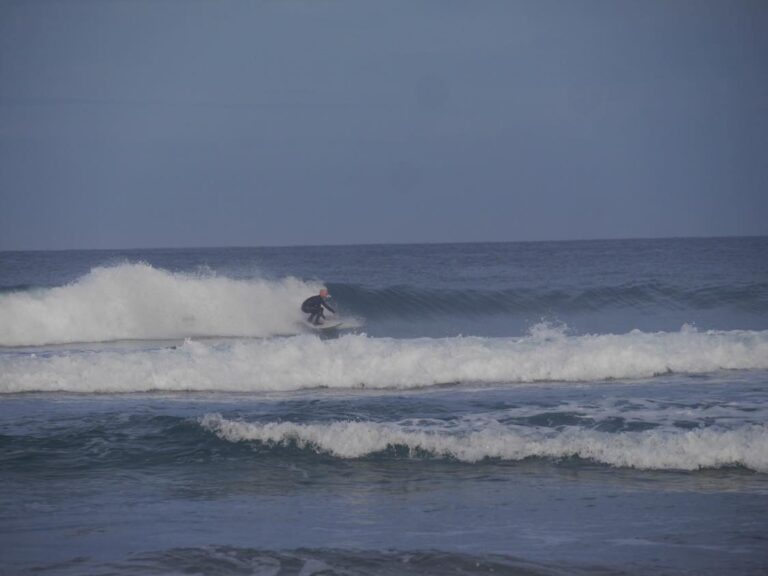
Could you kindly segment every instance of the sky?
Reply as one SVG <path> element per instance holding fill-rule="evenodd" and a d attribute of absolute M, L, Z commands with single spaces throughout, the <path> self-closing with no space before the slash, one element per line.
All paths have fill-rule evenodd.
<path fill-rule="evenodd" d="M 0 250 L 355 244 L 364 243 L 508 241 L 768 234 L 768 3 L 762 0 L 581 0 L 577 1 L 273 0 L 0 0 Z"/>

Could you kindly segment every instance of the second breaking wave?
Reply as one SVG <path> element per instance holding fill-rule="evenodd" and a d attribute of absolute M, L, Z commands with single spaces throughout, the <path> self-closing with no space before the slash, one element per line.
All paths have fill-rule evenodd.
<path fill-rule="evenodd" d="M 161 391 L 222 391 L 241 392 L 286 391 L 313 388 L 411 388 L 454 383 L 520 383 L 550 381 L 578 382 L 646 378 L 669 373 L 701 374 L 725 370 L 768 370 L 768 331 L 700 331 L 686 327 L 677 332 L 648 333 L 635 330 L 626 334 L 566 335 L 564 329 L 538 325 L 527 337 L 513 338 L 462 337 L 405 339 L 374 338 L 363 335 L 346 335 L 334 340 L 324 340 L 310 334 L 283 338 L 204 342 L 189 340 L 177 347 L 124 350 L 75 350 L 0 355 L 0 393 L 59 391 L 82 393 L 115 393 Z"/>

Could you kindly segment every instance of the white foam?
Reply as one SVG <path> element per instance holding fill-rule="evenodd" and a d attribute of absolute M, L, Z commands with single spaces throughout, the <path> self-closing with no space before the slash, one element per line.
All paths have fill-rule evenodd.
<path fill-rule="evenodd" d="M 521 338 L 487 338 L 471 337 L 407 339 L 371 338 L 364 335 L 346 335 L 334 340 L 323 340 L 311 334 L 282 338 L 244 340 L 215 344 L 189 340 L 177 349 L 78 352 L 66 351 L 44 354 L 0 354 L 0 393 L 32 391 L 117 392 L 208 390 L 252 392 L 293 390 L 318 387 L 343 388 L 407 388 L 458 382 L 487 383 L 518 383 L 542 381 L 587 381 L 644 378 L 666 373 L 704 373 L 727 369 L 768 369 L 768 331 L 697 332 L 686 328 L 679 332 L 646 333 L 635 331 L 621 335 L 587 335 L 540 339 L 538 335 Z"/>
<path fill-rule="evenodd" d="M 201 425 L 223 439 L 233 442 L 254 441 L 271 445 L 294 445 L 330 454 L 340 458 L 359 458 L 397 447 L 406 448 L 412 456 L 425 453 L 438 458 L 453 458 L 466 462 L 476 462 L 487 458 L 514 461 L 535 457 L 559 459 L 577 457 L 619 467 L 690 470 L 740 465 L 761 472 L 768 472 L 768 428 L 758 425 L 748 425 L 731 430 L 709 428 L 686 430 L 668 428 L 638 432 L 607 433 L 573 427 L 557 430 L 535 427 L 505 426 L 494 420 L 487 421 L 479 428 L 475 419 L 471 428 L 439 426 L 424 429 L 397 423 L 383 423 L 346 421 L 320 424 L 274 423 L 251 423 L 225 419 L 217 414 L 209 414 L 200 419 Z"/>
<path fill-rule="evenodd" d="M 319 286 L 288 278 L 279 281 L 230 279 L 209 274 L 201 275 L 172 273 L 143 263 L 96 268 L 76 282 L 66 286 L 0 295 L 0 346 L 32 346 L 57 343 L 92 342 L 126 339 L 149 339 L 182 338 L 190 336 L 262 336 L 297 333 L 297 323 L 303 317 L 298 307 L 305 298 L 318 290 Z"/>

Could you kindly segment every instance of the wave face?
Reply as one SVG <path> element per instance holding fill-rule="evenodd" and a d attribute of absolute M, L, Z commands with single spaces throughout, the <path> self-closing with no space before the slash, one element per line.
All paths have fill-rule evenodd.
<path fill-rule="evenodd" d="M 469 288 L 465 289 L 425 288 L 404 285 L 374 288 L 351 284 L 332 284 L 333 292 L 350 310 L 367 318 L 396 316 L 416 318 L 455 314 L 473 315 L 480 314 L 521 313 L 547 314 L 552 311 L 565 312 L 591 312 L 609 309 L 708 310 L 719 308 L 731 308 L 746 312 L 768 312 L 768 283 L 762 282 L 726 283 L 692 287 L 653 281 L 586 287 L 568 287 L 552 288 L 547 286 L 494 289 Z"/>
<path fill-rule="evenodd" d="M 579 458 L 618 467 L 665 470 L 692 470 L 730 466 L 741 466 L 760 472 L 768 472 L 768 428 L 761 425 L 747 425 L 733 430 L 708 428 L 685 430 L 668 427 L 650 430 L 611 433 L 570 426 L 555 428 L 509 425 L 493 419 L 477 418 L 456 422 L 435 421 L 426 426 L 423 418 L 417 423 L 382 423 L 349 421 L 317 424 L 285 423 L 251 423 L 226 419 L 216 413 L 201 417 L 201 426 L 230 442 L 255 442 L 260 444 L 290 446 L 326 453 L 339 458 L 360 458 L 391 450 L 404 449 L 410 457 L 450 458 L 471 463 L 487 459 L 519 461 L 529 458 L 546 458 L 550 459 Z"/>
<path fill-rule="evenodd" d="M 0 393 L 43 391 L 90 392 L 200 391 L 228 391 L 241 392 L 297 390 L 307 388 L 409 388 L 461 382 L 478 383 L 519 383 L 543 381 L 585 382 L 612 379 L 646 378 L 669 373 L 701 374 L 723 370 L 768 369 L 768 331 L 699 332 L 687 327 L 678 332 L 612 334 L 567 336 L 564 329 L 538 324 L 526 338 L 491 338 L 471 337 L 403 339 L 373 338 L 362 335 L 346 335 L 334 340 L 323 340 L 313 335 L 213 343 L 188 340 L 178 347 L 116 351 L 66 351 L 31 354 L 5 354 L 0 357 Z"/>
<path fill-rule="evenodd" d="M 245 336 L 256 337 L 298 333 L 297 324 L 303 317 L 297 306 L 302 300 L 319 289 L 319 284 L 307 283 L 290 277 L 279 281 L 255 280 L 241 280 L 202 274 L 174 273 L 145 264 L 136 263 L 105 267 L 96 267 L 75 282 L 64 286 L 11 292 L 0 295 L 0 346 L 29 346 L 81 342 L 96 342 L 127 339 L 168 339 L 195 336 Z"/>

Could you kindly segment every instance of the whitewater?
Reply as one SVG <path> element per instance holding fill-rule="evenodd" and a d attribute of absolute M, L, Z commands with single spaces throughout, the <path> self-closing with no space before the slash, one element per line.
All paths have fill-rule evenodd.
<path fill-rule="evenodd" d="M 290 277 L 277 281 L 258 279 L 236 279 L 218 276 L 208 271 L 193 273 L 174 273 L 143 263 L 127 263 L 108 267 L 96 267 L 73 283 L 62 286 L 16 291 L 0 295 L 0 346 L 21 346 L 130 339 L 167 339 L 194 336 L 266 336 L 297 333 L 297 326 L 302 316 L 295 303 L 319 290 L 320 284 L 303 282 Z"/>
<path fill-rule="evenodd" d="M 529 458 L 563 459 L 577 457 L 613 466 L 663 470 L 689 470 L 741 466 L 759 472 L 768 472 L 768 427 L 749 423 L 736 429 L 703 429 L 680 431 L 672 427 L 632 432 L 611 433 L 570 426 L 554 430 L 542 427 L 504 425 L 498 420 L 473 418 L 468 422 L 401 423 L 379 423 L 347 421 L 324 424 L 269 423 L 259 424 L 229 420 L 218 414 L 206 414 L 200 421 L 203 427 L 232 442 L 256 442 L 269 445 L 297 446 L 331 454 L 341 458 L 359 458 L 384 452 L 389 449 L 405 448 L 410 457 L 420 456 L 456 459 L 462 462 L 477 462 L 485 459 L 522 460 Z"/>
<path fill-rule="evenodd" d="M 210 391 L 247 392 L 286 391 L 308 388 L 409 388 L 444 384 L 555 381 L 579 382 L 629 378 L 647 378 L 670 373 L 702 374 L 724 370 L 768 369 L 768 331 L 699 332 L 687 328 L 675 333 L 565 336 L 560 329 L 526 337 L 505 339 L 473 337 L 407 339 L 371 338 L 364 335 L 345 335 L 330 341 L 312 335 L 218 343 L 201 342 L 189 339 L 177 346 L 122 351 L 106 350 L 51 351 L 29 354 L 0 355 L 0 393 L 54 391 L 92 393 L 166 391 Z"/>

